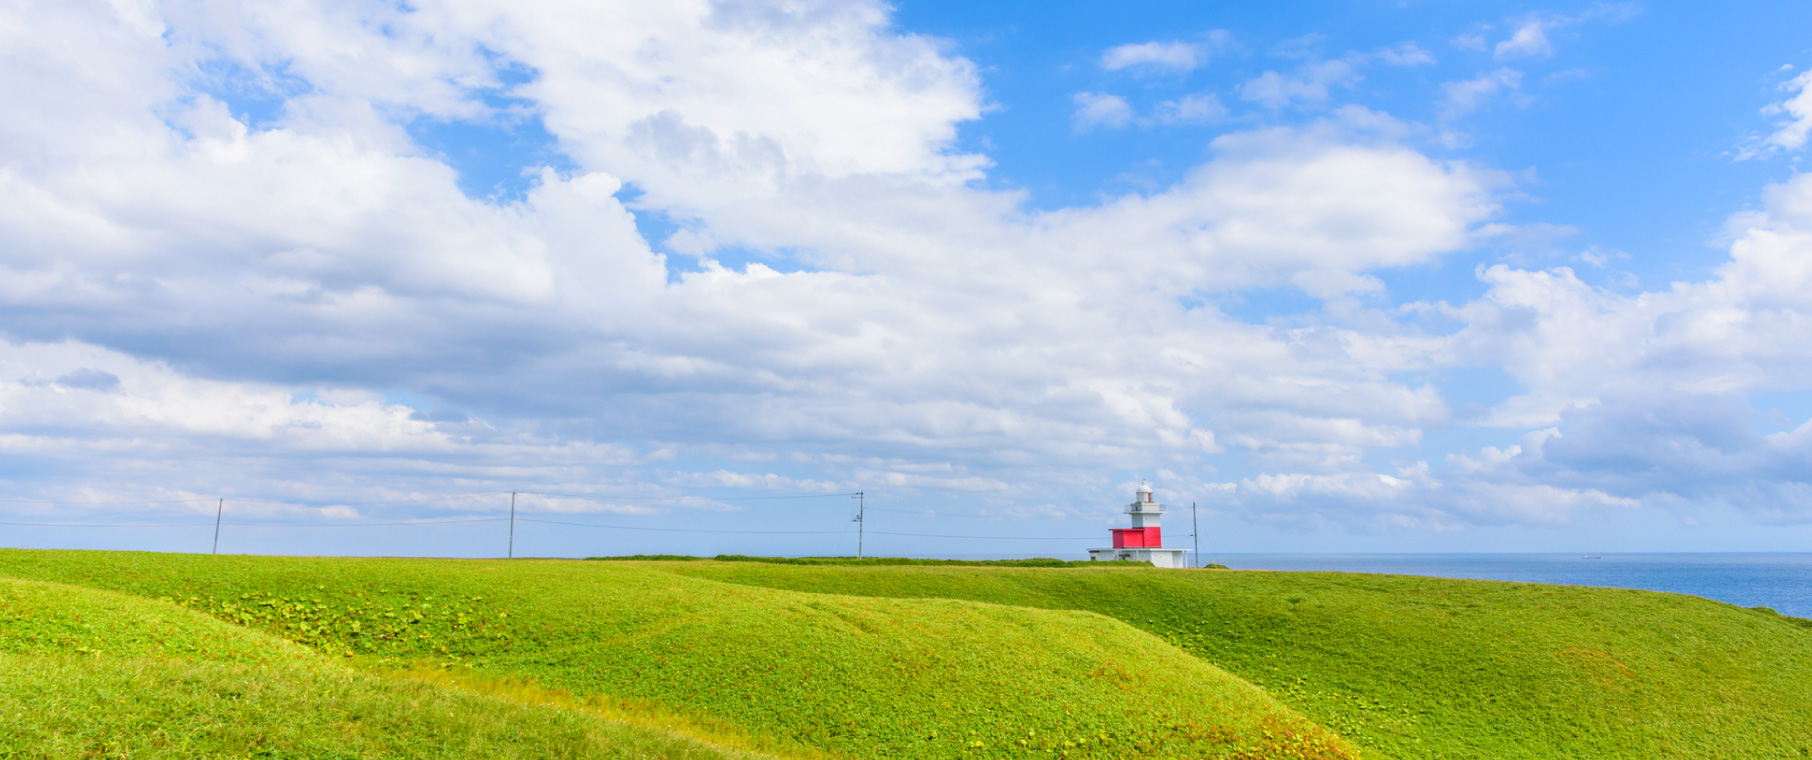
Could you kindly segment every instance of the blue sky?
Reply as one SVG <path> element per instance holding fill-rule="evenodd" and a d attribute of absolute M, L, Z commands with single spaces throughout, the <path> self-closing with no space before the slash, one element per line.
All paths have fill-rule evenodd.
<path fill-rule="evenodd" d="M 1513 3 L 900 3 L 495 4 L 267 3 L 228 11 L 202 3 L 74 4 L 2 10 L 15 35 L 0 54 L 0 207 L 0 508 L 9 522 L 172 527 L 13 526 L 11 545 L 208 550 L 217 500 L 228 499 L 223 551 L 491 555 L 508 527 L 495 521 L 393 526 L 373 523 L 498 518 L 519 491 L 521 554 L 850 553 L 853 491 L 867 494 L 869 552 L 918 555 L 1078 555 L 1110 527 L 1141 477 L 1170 505 L 1199 504 L 1205 552 L 1534 551 L 1793 551 L 1812 533 L 1812 181 L 1800 173 L 1812 120 L 1812 9 L 1799 4 Z"/>

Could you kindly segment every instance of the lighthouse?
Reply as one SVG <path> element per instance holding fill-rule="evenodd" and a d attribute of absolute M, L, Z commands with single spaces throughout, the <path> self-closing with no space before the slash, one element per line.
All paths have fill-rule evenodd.
<path fill-rule="evenodd" d="M 1125 510 L 1131 517 L 1131 527 L 1111 529 L 1113 547 L 1089 550 L 1091 560 L 1111 561 L 1117 560 L 1146 561 L 1159 568 L 1182 568 L 1187 566 L 1184 548 L 1163 548 L 1159 520 L 1164 511 L 1154 500 L 1152 489 L 1142 481 L 1135 493 L 1135 499 Z"/>

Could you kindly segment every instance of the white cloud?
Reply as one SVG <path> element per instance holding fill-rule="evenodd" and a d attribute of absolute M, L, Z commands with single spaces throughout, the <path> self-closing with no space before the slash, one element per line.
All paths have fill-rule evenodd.
<path fill-rule="evenodd" d="M 1174 125 L 1197 124 L 1212 124 L 1223 120 L 1229 113 L 1227 108 L 1214 93 L 1199 93 L 1172 100 L 1161 102 L 1156 108 L 1152 118 L 1159 123 Z"/>
<path fill-rule="evenodd" d="M 1600 21 L 1616 25 L 1641 13 L 1641 7 L 1633 3 L 1601 3 L 1575 14 L 1570 15 L 1539 13 L 1527 15 L 1512 23 L 1515 31 L 1492 47 L 1494 58 L 1501 61 L 1523 58 L 1548 58 L 1556 53 L 1549 35 L 1553 32 L 1587 22 Z M 1481 37 L 1463 37 L 1455 43 L 1463 46 L 1484 42 Z"/>
<path fill-rule="evenodd" d="M 1239 92 L 1241 98 L 1274 109 L 1281 109 L 1293 103 L 1313 106 L 1325 103 L 1329 99 L 1331 87 L 1354 87 L 1363 78 L 1359 70 L 1378 61 L 1392 66 L 1415 66 L 1435 63 L 1433 56 L 1414 42 L 1408 42 L 1366 53 L 1352 51 L 1335 60 L 1318 61 L 1310 50 L 1322 38 L 1318 35 L 1310 35 L 1280 44 L 1276 52 L 1282 56 L 1308 59 L 1291 75 L 1269 70 L 1242 83 Z"/>
<path fill-rule="evenodd" d="M 1286 284 L 1304 267 L 1331 283 L 1344 273 L 1424 261 L 1469 244 L 1471 231 L 1494 212 L 1490 174 L 1433 162 L 1394 141 L 1400 125 L 1355 109 L 1312 127 L 1235 134 L 1215 142 L 1217 156 L 1174 187 L 1085 207 L 1027 215 L 1014 197 L 951 184 L 942 161 L 841 163 L 809 150 L 784 173 L 741 174 L 704 141 L 625 152 L 574 114 L 567 129 L 580 166 L 568 174 L 544 171 L 521 201 L 477 201 L 458 192 L 451 168 L 426 156 L 370 102 L 322 91 L 305 97 L 306 115 L 254 127 L 204 95 L 172 110 L 155 92 L 112 117 L 83 105 L 70 123 L 110 118 L 139 130 L 138 150 L 118 139 L 66 144 L 60 161 L 33 167 L 15 152 L 1 181 L 0 228 L 10 241 L 0 299 L 36 314 L 24 339 L 79 335 L 92 344 L 126 346 L 229 382 L 265 387 L 268 420 L 311 419 L 282 400 L 280 378 L 334 378 L 349 386 L 416 388 L 450 406 L 527 426 L 506 457 L 447 431 L 463 419 L 371 400 L 345 402 L 370 426 L 398 425 L 415 467 L 437 458 L 527 460 L 551 451 L 578 472 L 602 473 L 671 448 L 704 447 L 727 456 L 777 447 L 810 458 L 827 449 L 963 465 L 934 477 L 909 476 L 899 487 L 1004 490 L 1047 482 L 1050 467 L 1192 460 L 1234 444 L 1276 461 L 1352 462 L 1365 447 L 1412 441 L 1414 421 L 1438 415 L 1439 400 L 1376 378 L 1377 368 L 1399 362 L 1405 348 L 1311 331 L 1283 335 L 1177 305 L 1176 297 L 1258 283 Z M 807 270 L 787 273 L 756 264 L 681 272 L 647 248 L 617 193 L 627 180 L 650 190 L 637 202 L 688 215 L 686 251 L 706 258 L 727 247 L 794 251 Z M 543 425 L 576 440 L 649 441 L 646 453 L 568 446 L 529 434 Z M 1180 120 L 1213 118 L 1215 101 L 1203 96 L 1160 111 Z M 184 423 L 147 437 L 255 436 L 238 428 L 199 433 Z M 821 481 L 883 471 L 832 461 Z M 270 438 L 277 449 L 318 436 L 358 438 L 348 431 Z M 321 446 L 336 456 L 370 456 L 371 445 Z M 574 476 L 531 467 L 487 478 Z M 133 399 L 131 373 L 101 365 Z M 784 145 L 782 138 L 752 137 L 739 150 Z M 785 133 L 756 120 L 745 123 L 749 135 Z M 1123 304 L 1150 301 L 1155 307 L 1132 319 Z M 965 82 L 962 67 L 927 66 Z M 622 141 L 667 138 L 631 131 Z M 805 66 L 801 92 L 819 71 Z"/>
<path fill-rule="evenodd" d="M 213 457 L 368 455 L 428 458 L 468 448 L 511 459 L 539 448 L 545 457 L 566 444 L 513 440 L 481 424 L 465 420 L 436 422 L 425 419 L 417 410 L 352 389 L 286 387 L 268 383 L 205 380 L 188 376 L 162 363 L 148 361 L 80 342 L 0 344 L 0 430 L 36 432 L 31 435 L 11 435 L 3 446 L 16 455 L 39 454 L 49 449 L 101 446 L 117 456 L 135 454 L 159 460 L 203 451 Z M 633 458 L 626 449 L 594 446 L 589 454 L 601 461 L 628 462 Z"/>
<path fill-rule="evenodd" d="M 1493 56 L 1499 60 L 1507 60 L 1517 58 L 1529 58 L 1548 57 L 1553 55 L 1554 49 L 1547 37 L 1547 32 L 1556 22 L 1537 17 L 1526 20 L 1519 24 L 1510 37 L 1497 43 L 1493 49 Z"/>
<path fill-rule="evenodd" d="M 1745 395 L 1768 391 L 1803 390 L 1812 374 L 1812 359 L 1796 348 L 1812 341 L 1812 196 L 1812 177 L 1800 176 L 1766 190 L 1763 211 L 1732 217 L 1730 260 L 1707 282 L 1674 284 L 1669 290 L 1626 296 L 1591 287 L 1563 268 L 1539 273 L 1495 265 L 1479 273 L 1490 289 L 1484 298 L 1450 312 L 1469 325 L 1454 337 L 1456 355 L 1505 366 L 1528 391 L 1493 409 L 1485 422 L 1513 426 L 1560 425 L 1566 432 L 1507 461 L 1525 482 L 1594 489 L 1621 499 L 1673 498 L 1734 504 L 1773 522 L 1812 522 L 1812 504 L 1800 464 L 1808 454 L 1812 428 L 1804 425 L 1789 433 L 1761 435 L 1747 427 Z"/>
<path fill-rule="evenodd" d="M 1335 60 L 1306 64 L 1294 75 L 1286 75 L 1273 71 L 1268 71 L 1243 83 L 1240 89 L 1240 98 L 1274 109 L 1279 109 L 1294 103 L 1319 104 L 1328 100 L 1330 87 L 1354 85 L 1362 78 L 1350 61 Z"/>
<path fill-rule="evenodd" d="M 0 300 L 9 312 L 0 360 L 0 446 L 66 464 L 72 472 L 185 493 L 260 480 L 302 495 L 338 494 L 400 480 L 431 495 L 525 481 L 658 487 L 814 488 L 860 481 L 1041 501 L 1108 488 L 1117 467 L 1204 471 L 1213 452 L 1234 450 L 1262 472 L 1232 486 L 1250 506 L 1361 524 L 1383 519 L 1426 525 L 1564 521 L 1570 510 L 1626 507 L 1647 493 L 1587 459 L 1593 445 L 1669 402 L 1791 386 L 1806 375 L 1812 180 L 1770 189 L 1763 212 L 1733 221 L 1731 261 L 1713 281 L 1628 296 L 1589 287 L 1567 270 L 1482 269 L 1487 295 L 1469 304 L 1425 307 L 1465 326 L 1428 334 L 1361 303 L 1387 297 L 1379 270 L 1437 262 L 1478 242 L 1498 213 L 1503 174 L 1421 154 L 1390 117 L 1351 106 L 1304 125 L 1232 132 L 1173 184 L 1042 212 L 981 182 L 988 161 L 953 148 L 957 126 L 983 112 L 977 71 L 934 41 L 894 31 L 884 5 L 858 2 L 786 6 L 650 4 L 283 7 L 125 15 L 73 3 L 3 9 L 8 38 L 0 74 Z M 468 198 L 453 166 L 409 137 L 414 118 L 497 124 L 513 107 L 541 117 L 567 170 L 532 167 L 532 186 L 517 200 Z M 1503 365 L 1527 391 L 1484 415 L 1498 424 L 1557 426 L 1541 445 L 1374 473 L 1377 454 L 1413 448 L 1455 415 L 1418 372 Z M 1248 81 L 1241 96 L 1273 108 L 1325 102 L 1369 61 L 1415 65 L 1419 49 L 1397 48 Z M 1289 288 L 1330 304 L 1328 313 L 1277 325 L 1242 322 L 1214 305 L 1262 288 Z M 1737 440 L 1721 466 L 1767 493 L 1794 493 L 1781 469 L 1803 441 Z M 1136 115 L 1118 96 L 1078 93 L 1076 128 L 1128 126 Z M 1221 119 L 1226 108 L 1206 93 L 1161 103 L 1150 118 L 1175 124 Z M 668 216 L 689 269 L 650 249 L 636 223 L 640 214 Z M 221 77 L 282 104 L 260 120 L 234 113 Z M 1518 84 L 1507 68 L 1450 97 L 1468 109 Z M 1606 396 L 1637 386 L 1676 395 L 1619 406 Z M 786 472 L 734 473 L 722 461 L 785 461 Z M 633 504 L 581 499 L 547 509 L 623 511 Z M 735 254 L 769 262 L 724 265 Z"/>
<path fill-rule="evenodd" d="M 1775 132 L 1751 141 L 1740 149 L 1738 155 L 1739 159 L 1762 157 L 1780 151 L 1796 151 L 1804 147 L 1812 133 L 1812 71 L 1807 71 L 1780 85 L 1780 89 L 1793 94 L 1788 97 L 1763 109 L 1764 115 L 1776 115 L 1786 117 L 1777 123 Z"/>
<path fill-rule="evenodd" d="M 1431 53 L 1414 42 L 1405 42 L 1393 47 L 1380 49 L 1371 56 L 1391 66 L 1408 66 L 1431 65 L 1437 62 Z"/>
<path fill-rule="evenodd" d="M 1666 291 L 1624 296 L 1588 286 L 1565 267 L 1544 272 L 1518 270 L 1500 265 L 1481 270 L 1481 278 L 1492 287 L 1486 297 L 1455 312 L 1473 326 L 1462 333 L 1471 350 L 1503 360 L 1529 388 L 1575 397 L 1594 396 L 1619 386 L 1622 377 L 1633 387 L 1658 387 L 1693 393 L 1749 392 L 1773 387 L 1802 371 L 1812 371 L 1812 363 L 1785 347 L 1811 337 L 1801 315 L 1812 312 L 1812 265 L 1804 252 L 1812 249 L 1812 178 L 1797 177 L 1765 192 L 1765 211 L 1733 217 L 1731 256 L 1712 281 L 1677 285 Z"/>
<path fill-rule="evenodd" d="M 1114 71 L 1130 68 L 1159 71 L 1187 72 L 1199 67 L 1207 57 L 1205 51 L 1198 45 L 1179 41 L 1165 42 L 1152 42 L 1121 45 L 1107 50 L 1102 56 L 1100 64 L 1105 70 Z"/>
<path fill-rule="evenodd" d="M 1259 521 L 1305 524 L 1336 523 L 1371 529 L 1411 529 L 1447 531 L 1480 525 L 1523 525 L 1566 526 L 1581 510 L 1636 509 L 1642 503 L 1588 488 L 1572 488 L 1492 477 L 1504 458 L 1516 456 L 1521 450 L 1513 445 L 1506 453 L 1488 447 L 1481 455 L 1487 466 L 1467 457 L 1450 457 L 1445 471 L 1438 474 L 1423 461 L 1400 467 L 1393 474 L 1360 472 L 1319 475 L 1297 473 L 1261 475 L 1239 481 L 1228 499 Z"/>
<path fill-rule="evenodd" d="M 1072 118 L 1074 129 L 1080 133 L 1100 128 L 1116 128 L 1125 126 L 1133 120 L 1133 112 L 1129 104 L 1122 98 L 1116 95 L 1085 92 L 1078 92 L 1073 97 L 1075 108 Z"/>
<path fill-rule="evenodd" d="M 1511 68 L 1500 68 L 1469 80 L 1443 83 L 1442 87 L 1444 99 L 1441 109 L 1444 116 L 1450 118 L 1473 112 L 1482 106 L 1486 101 L 1503 93 L 1517 90 L 1521 86 L 1522 74 Z"/>
<path fill-rule="evenodd" d="M 1053 231 L 1045 257 L 1076 248 L 1074 265 L 1086 265 L 1086 246 L 1120 250 L 1112 264 L 1133 276 L 1162 276 L 1174 289 L 1284 280 L 1301 269 L 1355 271 L 1417 262 L 1470 244 L 1473 228 L 1496 212 L 1490 188 L 1500 178 L 1462 165 L 1441 165 L 1368 130 L 1377 114 L 1350 108 L 1334 119 L 1309 129 L 1270 129 L 1223 136 L 1213 143 L 1217 156 L 1165 193 L 1120 198 L 1097 209 L 1068 210 L 1047 215 L 1040 223 Z M 1371 145 L 1353 145 L 1353 139 L 1378 141 Z M 1377 129 L 1398 128 L 1386 119 Z"/>
<path fill-rule="evenodd" d="M 1174 40 L 1166 42 L 1156 41 L 1124 44 L 1110 48 L 1103 53 L 1099 62 L 1102 68 L 1109 71 L 1129 70 L 1138 73 L 1185 73 L 1205 65 L 1212 56 L 1232 44 L 1230 34 L 1225 30 L 1212 30 L 1197 41 Z"/>

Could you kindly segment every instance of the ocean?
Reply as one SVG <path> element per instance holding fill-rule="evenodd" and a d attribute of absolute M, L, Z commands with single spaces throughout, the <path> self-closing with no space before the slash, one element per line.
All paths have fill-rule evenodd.
<path fill-rule="evenodd" d="M 1745 607 L 1765 606 L 1787 615 L 1812 619 L 1812 553 L 1694 553 L 1585 555 L 1575 554 L 1407 554 L 1403 555 L 1233 554 L 1204 554 L 1203 560 L 1239 569 L 1344 571 L 1640 589 L 1696 595 Z"/>

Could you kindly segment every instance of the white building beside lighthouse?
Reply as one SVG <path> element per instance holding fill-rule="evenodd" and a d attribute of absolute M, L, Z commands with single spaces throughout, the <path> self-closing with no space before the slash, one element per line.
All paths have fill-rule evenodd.
<path fill-rule="evenodd" d="M 1164 511 L 1153 499 L 1151 488 L 1142 482 L 1137 489 L 1135 501 L 1127 506 L 1126 511 L 1131 517 L 1131 527 L 1111 529 L 1113 548 L 1090 549 L 1090 560 L 1107 561 L 1119 560 L 1146 561 L 1159 568 L 1182 568 L 1187 566 L 1184 548 L 1163 548 L 1159 520 Z"/>

